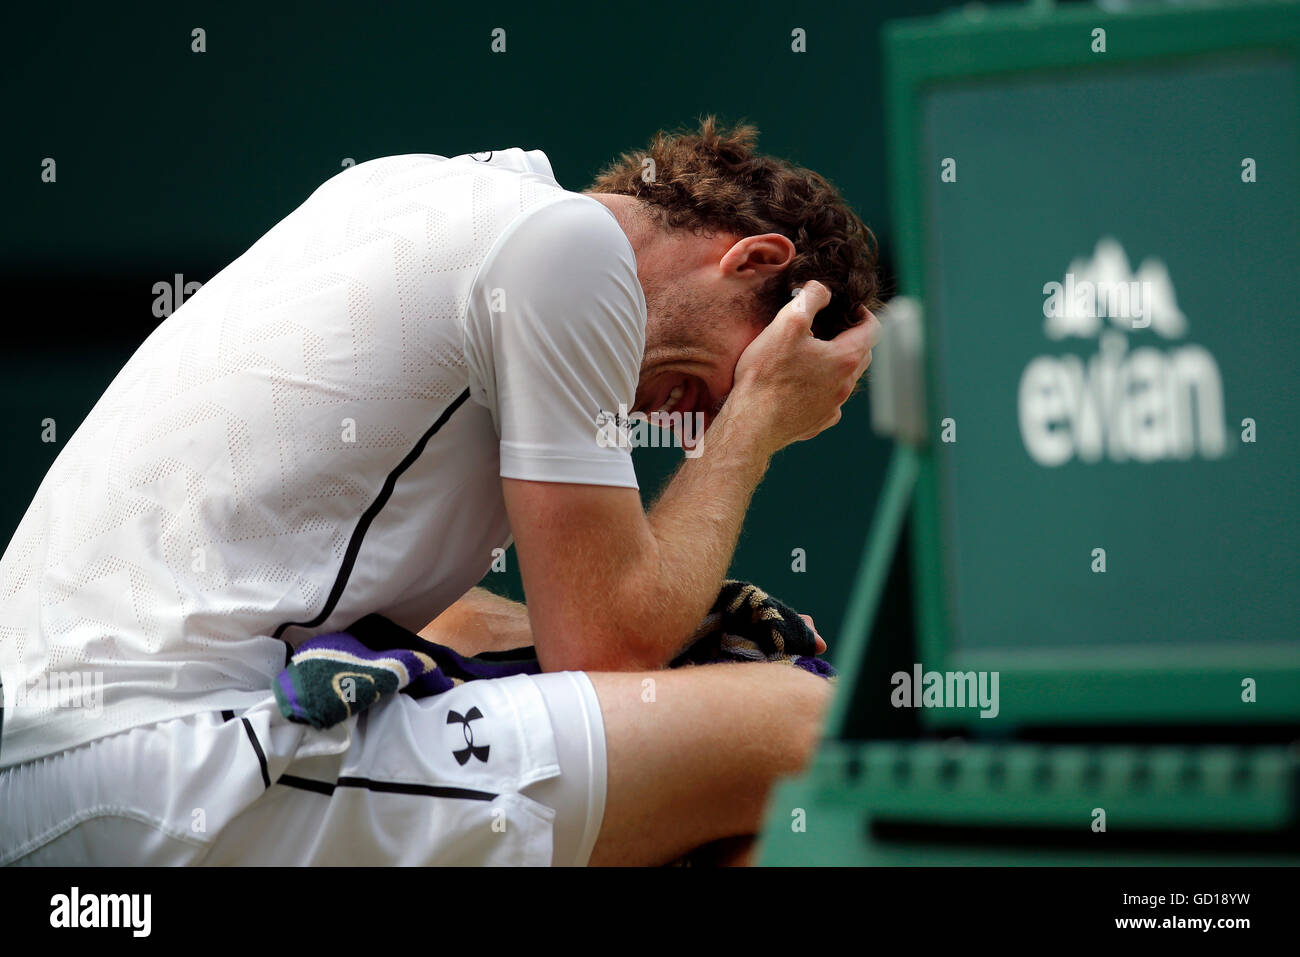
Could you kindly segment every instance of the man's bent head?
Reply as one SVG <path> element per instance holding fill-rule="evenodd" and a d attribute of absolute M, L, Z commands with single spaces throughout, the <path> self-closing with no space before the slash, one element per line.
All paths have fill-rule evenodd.
<path fill-rule="evenodd" d="M 863 310 L 878 307 L 877 247 L 874 236 L 829 182 L 815 172 L 754 152 L 757 130 L 749 124 L 721 130 L 712 115 L 702 120 L 698 131 L 658 132 L 643 151 L 624 153 L 600 174 L 587 192 L 613 210 L 632 242 L 647 303 L 647 339 L 637 406 L 649 410 L 664 408 L 714 413 L 729 392 L 736 361 L 749 343 L 789 300 L 795 287 L 817 279 L 832 292 L 831 302 L 814 317 L 813 334 L 827 340 L 864 318 Z"/>

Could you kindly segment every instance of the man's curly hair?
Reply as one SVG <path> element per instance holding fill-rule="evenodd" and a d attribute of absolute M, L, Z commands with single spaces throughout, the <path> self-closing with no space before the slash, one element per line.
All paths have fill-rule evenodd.
<path fill-rule="evenodd" d="M 635 196 L 647 203 L 646 209 L 663 228 L 686 228 L 705 235 L 719 232 L 741 236 L 780 233 L 792 241 L 797 253 L 787 269 L 767 282 L 758 293 L 755 305 L 768 322 L 790 299 L 794 288 L 811 279 L 828 286 L 833 298 L 815 317 L 813 332 L 820 338 L 831 338 L 859 321 L 858 306 L 879 307 L 878 249 L 875 237 L 827 180 L 813 171 L 753 151 L 759 130 L 748 123 L 721 130 L 714 115 L 701 118 L 699 131 L 657 132 L 644 152 L 626 153 L 602 171 L 588 191 Z"/>

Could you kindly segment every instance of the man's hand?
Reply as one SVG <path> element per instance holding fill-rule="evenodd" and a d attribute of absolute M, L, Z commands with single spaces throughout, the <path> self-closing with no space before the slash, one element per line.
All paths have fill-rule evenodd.
<path fill-rule="evenodd" d="M 811 280 L 778 314 L 770 325 L 745 349 L 736 366 L 733 389 L 726 403 L 738 413 L 762 422 L 770 454 L 794 442 L 809 439 L 839 421 L 842 407 L 871 361 L 871 351 L 881 332 L 879 321 L 864 307 L 858 307 L 862 320 L 829 341 L 817 340 L 811 332 L 814 315 L 830 301 L 830 292 L 823 284 Z"/>

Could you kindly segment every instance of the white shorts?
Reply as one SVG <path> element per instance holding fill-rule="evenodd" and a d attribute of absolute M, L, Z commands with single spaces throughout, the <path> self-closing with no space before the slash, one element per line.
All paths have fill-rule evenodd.
<path fill-rule="evenodd" d="M 417 700 L 400 694 L 331 729 L 320 731 L 283 719 L 272 697 L 243 712 L 206 713 L 136 728 L 0 772 L 0 864 L 61 865 L 514 865 L 587 864 L 603 818 L 607 772 L 603 722 L 592 682 L 581 671 L 471 681 L 438 696 Z"/>

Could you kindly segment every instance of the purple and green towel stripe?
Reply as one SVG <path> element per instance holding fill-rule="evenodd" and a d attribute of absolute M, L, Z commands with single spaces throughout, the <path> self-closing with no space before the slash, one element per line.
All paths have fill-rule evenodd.
<path fill-rule="evenodd" d="M 390 695 L 401 692 L 420 698 L 444 692 L 465 681 L 542 673 L 531 647 L 467 658 L 446 647 L 423 639 L 380 615 L 369 615 L 350 626 L 346 631 L 318 636 L 303 643 L 274 681 L 273 689 L 279 708 L 287 719 L 321 728 L 333 726 Z M 763 661 L 786 663 L 831 680 L 835 669 L 815 655 L 815 638 L 796 612 L 747 582 L 726 581 L 706 619 L 670 667 L 726 662 Z"/>
<path fill-rule="evenodd" d="M 446 647 L 426 640 L 379 615 L 369 615 L 350 626 L 347 631 L 317 636 L 301 645 L 275 680 L 273 690 L 281 711 L 287 719 L 321 728 L 329 727 L 365 710 L 379 700 L 400 691 L 420 698 L 445 692 L 464 681 L 541 673 L 531 648 L 468 659 Z"/>

